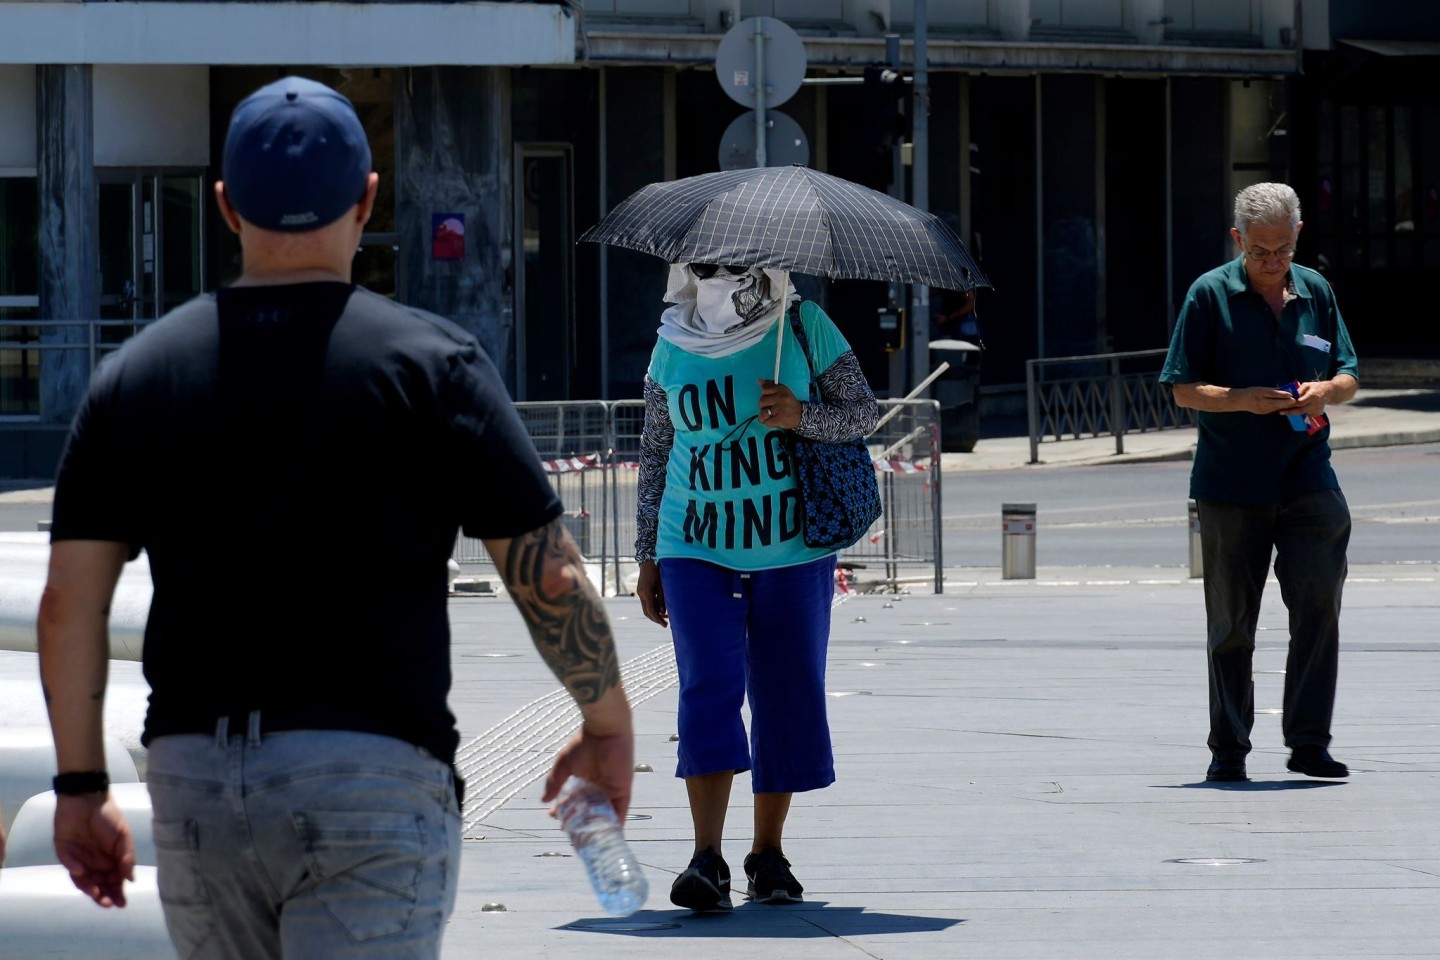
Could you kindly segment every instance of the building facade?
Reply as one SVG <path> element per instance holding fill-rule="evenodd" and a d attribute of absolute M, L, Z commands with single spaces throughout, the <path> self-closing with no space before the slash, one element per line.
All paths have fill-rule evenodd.
<path fill-rule="evenodd" d="M 803 40 L 804 82 L 778 109 L 799 127 L 808 165 L 881 189 L 892 188 L 894 108 L 863 77 L 897 50 L 900 75 L 914 77 L 914 0 L 576 0 L 552 3 L 0 2 L 0 477 L 49 477 L 91 366 L 106 347 L 185 299 L 234 278 L 239 249 L 213 212 L 211 193 L 230 110 L 249 90 L 290 71 L 335 85 L 355 102 L 372 139 L 382 195 L 356 264 L 359 283 L 453 318 L 476 333 L 520 400 L 638 397 L 662 305 L 664 265 L 641 255 L 574 242 L 584 229 L 644 183 L 713 171 L 734 158 L 733 126 L 745 111 L 717 83 L 716 58 L 727 31 L 757 15 L 785 21 Z M 1307 210 L 1302 255 L 1332 274 L 1361 350 L 1436 351 L 1435 339 L 1388 312 L 1440 262 L 1434 195 L 1440 171 L 1433 63 L 1440 32 L 1424 5 L 1384 0 L 928 0 L 926 97 L 901 111 L 926 110 L 929 207 L 965 237 L 995 285 L 981 295 L 985 395 L 997 406 L 1016 396 L 1026 359 L 1163 347 L 1190 280 L 1229 255 L 1229 202 L 1236 188 L 1264 179 L 1293 179 Z M 884 284 L 816 281 L 802 287 L 836 317 L 881 395 L 908 389 L 925 324 L 907 321 L 898 334 L 881 328 Z M 927 310 L 937 318 L 955 305 L 937 290 Z M 900 166 L 905 192 L 914 166 Z"/>

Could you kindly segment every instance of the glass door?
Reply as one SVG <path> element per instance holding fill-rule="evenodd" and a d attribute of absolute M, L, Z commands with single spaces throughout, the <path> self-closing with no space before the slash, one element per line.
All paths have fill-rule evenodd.
<path fill-rule="evenodd" d="M 196 173 L 127 169 L 100 170 L 99 232 L 101 344 L 113 347 L 134 334 L 141 327 L 203 291 L 203 220 L 205 207 L 202 176 Z"/>
<path fill-rule="evenodd" d="M 573 283 L 573 209 L 570 146 L 558 144 L 521 144 L 516 147 L 516 189 L 515 212 L 516 248 L 519 252 L 516 291 L 518 326 L 516 338 L 517 400 L 569 400 L 571 374 L 576 352 Z"/>

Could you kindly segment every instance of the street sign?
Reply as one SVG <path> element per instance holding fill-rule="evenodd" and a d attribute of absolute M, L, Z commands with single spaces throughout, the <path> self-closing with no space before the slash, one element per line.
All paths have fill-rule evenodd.
<path fill-rule="evenodd" d="M 771 110 L 765 114 L 766 140 L 766 162 L 767 166 L 809 165 L 808 139 L 799 124 L 783 112 Z M 724 170 L 750 169 L 755 166 L 757 140 L 755 110 L 740 115 L 731 123 L 722 136 L 719 149 L 719 169 Z"/>
<path fill-rule="evenodd" d="M 798 34 L 783 21 L 768 16 L 742 20 L 729 29 L 719 43 L 716 59 L 717 80 L 727 95 L 745 107 L 776 106 L 786 101 L 800 89 L 807 68 L 806 51 Z M 757 86 L 763 86 L 761 102 L 757 104 Z M 757 61 L 757 46 L 764 52 Z"/>

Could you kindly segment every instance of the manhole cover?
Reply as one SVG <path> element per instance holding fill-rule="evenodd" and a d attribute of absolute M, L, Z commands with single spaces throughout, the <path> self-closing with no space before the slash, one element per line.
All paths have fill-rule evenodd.
<path fill-rule="evenodd" d="M 1216 866 L 1232 866 L 1253 863 L 1266 862 L 1262 859 L 1254 858 L 1212 858 L 1202 857 L 1198 858 L 1181 858 L 1169 859 L 1163 862 L 1189 865 Z"/>

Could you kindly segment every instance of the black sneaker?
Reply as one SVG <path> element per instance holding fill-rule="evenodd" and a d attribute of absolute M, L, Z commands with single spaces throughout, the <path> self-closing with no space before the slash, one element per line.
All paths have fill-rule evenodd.
<path fill-rule="evenodd" d="M 699 912 L 732 909 L 730 890 L 730 872 L 727 864 L 713 846 L 708 846 L 693 857 L 688 866 L 676 879 L 672 885 L 670 896 L 672 903 Z"/>
<path fill-rule="evenodd" d="M 778 848 L 772 846 L 746 856 L 743 866 L 748 879 L 746 898 L 755 903 L 775 903 L 798 902 L 802 900 L 803 887 L 796 879 L 790 870 L 790 864 Z"/>

